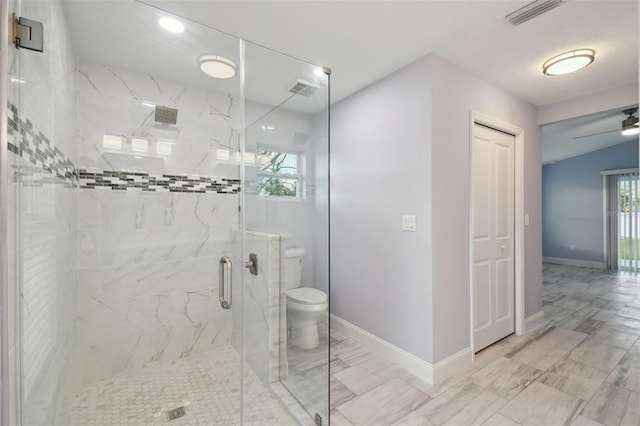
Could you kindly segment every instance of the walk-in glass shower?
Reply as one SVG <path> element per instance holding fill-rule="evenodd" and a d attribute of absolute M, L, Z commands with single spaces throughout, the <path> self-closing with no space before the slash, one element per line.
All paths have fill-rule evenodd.
<path fill-rule="evenodd" d="M 318 309 L 303 345 L 292 339 L 295 320 L 288 311 L 287 290 L 302 285 L 328 296 L 328 180 L 329 70 L 267 49 L 137 1 L 10 0 L 2 4 L 2 22 L 16 22 L 15 30 L 42 22 L 43 52 L 16 47 L 12 28 L 4 29 L 2 91 L 2 145 L 0 149 L 0 212 L 2 223 L 2 425 L 286 425 L 329 424 L 328 308 Z M 303 279 L 288 276 L 290 253 L 298 253 Z"/>

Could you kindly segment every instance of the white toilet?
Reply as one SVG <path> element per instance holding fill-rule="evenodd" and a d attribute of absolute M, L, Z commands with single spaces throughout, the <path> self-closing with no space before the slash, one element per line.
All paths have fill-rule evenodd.
<path fill-rule="evenodd" d="M 322 291 L 314 288 L 302 286 L 302 279 L 303 261 L 305 250 L 301 248 L 292 248 L 285 251 L 285 285 L 287 300 L 287 323 L 291 331 L 291 341 L 298 348 L 307 350 L 317 348 L 319 342 L 317 318 L 326 312 L 328 305 L 327 295 Z"/>

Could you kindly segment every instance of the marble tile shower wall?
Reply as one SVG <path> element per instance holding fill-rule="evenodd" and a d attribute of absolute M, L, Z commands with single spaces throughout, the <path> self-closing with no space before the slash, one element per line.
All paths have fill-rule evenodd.
<path fill-rule="evenodd" d="M 78 167 L 80 171 L 79 207 L 79 255 L 78 334 L 74 361 L 82 373 L 74 386 L 84 386 L 122 371 L 139 369 L 152 360 L 171 360 L 230 344 L 232 332 L 230 312 L 220 308 L 218 301 L 218 258 L 232 253 L 232 229 L 239 229 L 239 163 L 216 160 L 217 149 L 229 150 L 231 160 L 239 148 L 240 102 L 232 96 L 212 92 L 165 80 L 157 76 L 128 71 L 82 61 L 77 70 L 80 108 L 80 134 L 78 146 Z M 177 125 L 157 124 L 154 120 L 154 109 L 142 103 L 150 103 L 179 109 Z M 118 149 L 104 147 L 103 135 L 118 135 L 123 145 Z M 134 151 L 131 143 L 133 138 L 146 140 L 148 152 Z M 169 143 L 171 154 L 157 150 L 159 142 Z"/>
<path fill-rule="evenodd" d="M 12 368 L 12 374 L 22 374 L 23 420 L 24 424 L 48 424 L 57 403 L 58 380 L 68 363 L 74 338 L 75 299 L 77 278 L 76 255 L 77 200 L 74 185 L 69 185 L 68 162 L 75 162 L 74 118 L 77 108 L 75 93 L 75 62 L 61 4 L 56 1 L 47 2 L 22 0 L 10 3 L 11 10 L 44 23 L 46 46 L 44 53 L 22 50 L 9 52 L 10 80 L 7 94 L 12 110 L 8 113 L 14 124 L 7 130 L 13 147 L 39 145 L 40 152 L 22 153 L 11 150 L 8 159 L 12 179 L 9 186 L 10 260 L 10 305 L 13 309 L 8 314 L 16 334 L 10 337 L 9 354 L 21 360 L 21 371 Z M 44 153 L 51 162 L 31 161 Z M 21 338 L 21 350 L 17 344 Z"/>

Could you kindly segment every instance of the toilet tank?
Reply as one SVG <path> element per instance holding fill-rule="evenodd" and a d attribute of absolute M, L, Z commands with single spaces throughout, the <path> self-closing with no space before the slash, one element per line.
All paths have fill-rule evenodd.
<path fill-rule="evenodd" d="M 285 282 L 285 289 L 287 290 L 299 287 L 302 285 L 302 276 L 303 260 L 305 252 L 304 248 L 291 248 L 285 250 L 285 274 L 284 278 Z"/>

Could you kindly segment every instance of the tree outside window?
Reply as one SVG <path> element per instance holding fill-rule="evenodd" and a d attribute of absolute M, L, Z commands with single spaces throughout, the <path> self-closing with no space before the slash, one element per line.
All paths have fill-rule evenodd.
<path fill-rule="evenodd" d="M 260 165 L 260 169 L 258 176 L 259 194 L 263 196 L 284 197 L 290 197 L 295 198 L 299 197 L 300 170 L 299 169 L 299 154 L 294 153 L 278 152 L 267 150 L 258 150 L 257 154 Z"/>

